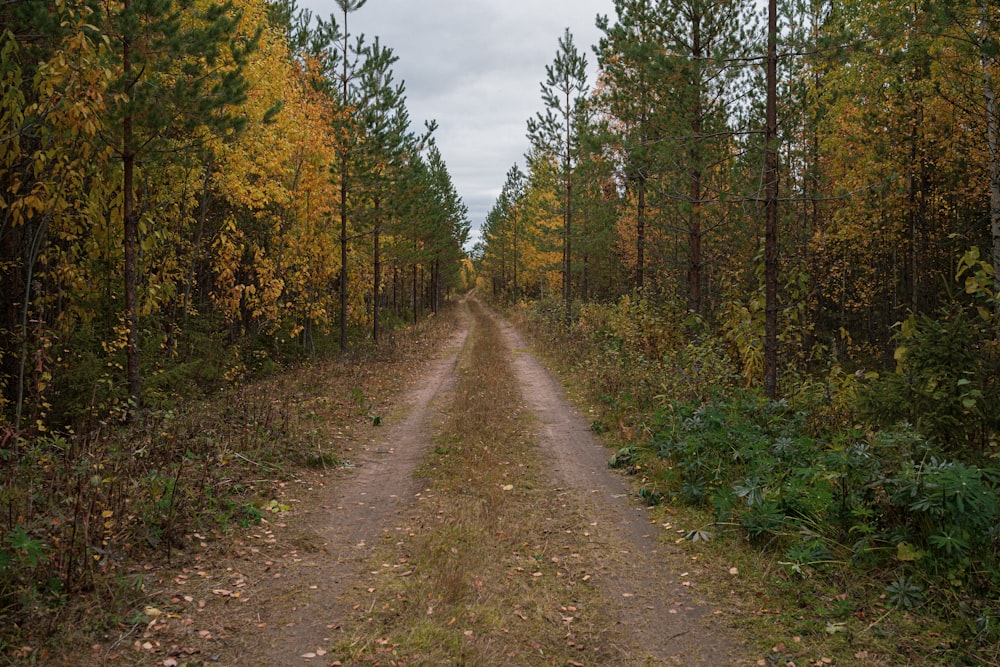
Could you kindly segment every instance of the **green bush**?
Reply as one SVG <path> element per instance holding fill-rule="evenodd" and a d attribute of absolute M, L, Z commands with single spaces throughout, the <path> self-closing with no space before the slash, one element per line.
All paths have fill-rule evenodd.
<path fill-rule="evenodd" d="M 714 509 L 719 522 L 740 527 L 751 541 L 781 550 L 792 567 L 813 566 L 832 560 L 835 551 L 841 560 L 877 567 L 897 567 L 900 562 L 954 585 L 986 590 L 1000 574 L 998 552 L 1000 545 L 1000 478 L 997 471 L 979 468 L 957 461 L 934 458 L 934 445 L 907 425 L 879 431 L 844 430 L 836 433 L 810 432 L 808 415 L 783 401 L 768 402 L 749 392 L 714 398 L 706 403 L 674 403 L 657 415 L 651 449 L 663 462 L 659 492 L 682 502 Z"/>
<path fill-rule="evenodd" d="M 992 336 L 986 320 L 962 310 L 942 312 L 938 318 L 923 315 L 911 318 L 902 324 L 896 337 L 898 366 L 896 372 L 884 374 L 860 392 L 858 406 L 862 415 L 882 425 L 889 425 L 902 421 L 912 423 L 920 432 L 941 445 L 949 453 L 962 457 L 978 457 L 985 453 L 988 444 L 1000 431 L 1000 368 L 983 343 Z"/>

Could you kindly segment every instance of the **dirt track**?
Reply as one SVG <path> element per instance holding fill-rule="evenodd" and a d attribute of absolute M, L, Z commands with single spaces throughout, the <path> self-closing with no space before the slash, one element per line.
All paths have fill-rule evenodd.
<path fill-rule="evenodd" d="M 455 387 L 459 355 L 469 336 L 477 335 L 464 301 L 458 330 L 399 400 L 398 407 L 359 449 L 353 467 L 338 474 L 294 510 L 280 526 L 281 542 L 292 547 L 272 556 L 264 573 L 253 583 L 249 603 L 234 607 L 235 615 L 228 620 L 222 649 L 213 656 L 217 665 L 337 665 L 325 649 L 343 639 L 344 624 L 366 599 L 367 582 L 378 547 L 395 540 L 420 507 L 424 487 L 414 474 L 432 444 L 434 431 L 446 416 Z M 646 510 L 629 498 L 626 480 L 607 468 L 608 451 L 591 435 L 588 425 L 567 401 L 561 388 L 510 326 L 499 322 L 519 387 L 514 387 L 537 421 L 539 455 L 548 461 L 548 479 L 540 480 L 555 511 L 566 507 L 565 516 L 584 521 L 571 532 L 602 558 L 594 566 L 594 583 L 605 596 L 619 632 L 629 645 L 622 654 L 642 657 L 627 664 L 741 665 L 743 650 L 715 611 L 697 600 L 698 590 L 681 569 L 691 567 L 688 557 L 668 539 L 677 536 L 650 522 Z M 269 551 L 249 549 L 260 559 Z"/>

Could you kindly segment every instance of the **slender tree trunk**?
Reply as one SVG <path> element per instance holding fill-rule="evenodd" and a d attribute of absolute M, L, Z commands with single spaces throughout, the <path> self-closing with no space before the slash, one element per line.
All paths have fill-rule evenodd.
<path fill-rule="evenodd" d="M 413 321 L 414 325 L 418 323 L 419 316 L 418 299 L 418 267 L 414 263 L 412 271 L 412 294 L 413 316 Z"/>
<path fill-rule="evenodd" d="M 500 293 L 498 296 L 506 297 L 508 284 L 507 273 L 507 267 L 506 246 L 502 239 L 500 241 Z"/>
<path fill-rule="evenodd" d="M 434 282 L 433 293 L 433 312 L 437 315 L 440 309 L 442 292 L 441 289 L 441 273 L 440 258 L 436 258 L 434 263 L 433 284 Z"/>
<path fill-rule="evenodd" d="M 777 61 L 776 50 L 777 28 L 777 0 L 768 0 L 768 12 L 765 151 L 765 326 L 764 353 L 764 382 L 766 395 L 773 401 L 777 396 L 777 326 L 778 304 L 777 296 L 778 274 L 778 231 L 777 214 L 778 192 L 777 113 L 776 97 Z"/>
<path fill-rule="evenodd" d="M 518 237 L 517 218 L 516 205 L 512 209 L 513 243 L 513 301 L 516 305 L 518 299 Z"/>
<path fill-rule="evenodd" d="M 134 172 L 135 154 L 132 113 L 127 107 L 122 121 L 123 199 L 125 308 L 127 333 L 126 352 L 126 364 L 127 384 L 131 405 L 129 412 L 133 420 L 141 406 L 138 328 L 137 279 L 138 222 L 134 198 Z M 130 35 L 123 35 L 123 77 L 126 83 L 127 94 L 130 99 L 136 83 L 133 79 L 132 62 L 132 48 Z M 130 0 L 124 0 L 124 11 L 128 11 L 131 4 Z"/>
<path fill-rule="evenodd" d="M 16 431 L 20 431 L 22 422 L 25 399 L 26 381 L 26 369 L 28 361 L 28 328 L 32 286 L 34 279 L 34 271 L 41 245 L 47 229 L 47 217 L 39 225 L 31 237 L 30 247 L 28 248 L 23 301 L 21 309 L 21 350 L 19 364 L 18 394 L 14 427 Z"/>
<path fill-rule="evenodd" d="M 346 150 L 341 155 L 340 203 L 340 254 L 341 260 L 340 283 L 340 352 L 347 352 L 347 324 L 348 302 L 348 250 L 347 227 L 347 163 Z"/>
<path fill-rule="evenodd" d="M 996 92 L 992 75 L 990 58 L 984 48 L 982 48 L 981 62 L 983 71 L 983 80 L 986 109 L 987 137 L 989 154 L 990 196 L 990 229 L 992 241 L 992 253 L 991 262 L 996 269 L 994 289 L 995 294 L 1000 295 L 1000 133 Z M 986 40 L 991 34 L 991 25 L 989 14 L 990 0 L 981 0 L 980 9 L 980 17 L 981 39 Z M 996 301 L 997 313 L 1000 317 L 1000 297 Z"/>
<path fill-rule="evenodd" d="M 638 291 L 642 291 L 644 287 L 645 221 L 646 211 L 646 183 L 645 176 L 640 175 L 637 181 L 637 219 L 636 228 L 637 236 L 636 245 L 637 257 L 636 280 L 635 286 Z"/>
<path fill-rule="evenodd" d="M 373 342 L 377 346 L 380 340 L 380 319 L 381 279 L 380 230 L 381 226 L 379 218 L 380 212 L 380 201 L 377 197 L 374 202 L 374 211 L 376 222 L 373 229 L 373 271 L 374 275 L 373 282 Z"/>
<path fill-rule="evenodd" d="M 565 123 L 566 132 L 564 166 L 566 195 L 565 216 L 564 265 L 564 282 L 563 286 L 565 311 L 565 324 L 567 331 L 571 329 L 572 277 L 572 261 L 571 244 L 572 222 L 572 184 L 571 159 L 572 113 L 569 90 L 569 85 L 566 89 Z"/>
<path fill-rule="evenodd" d="M 690 184 L 691 214 L 689 226 L 689 267 L 688 276 L 690 309 L 696 313 L 701 313 L 701 279 L 702 258 L 701 245 L 702 239 L 701 218 L 701 165 L 702 119 L 701 80 L 699 76 L 695 83 L 693 110 L 691 125 L 692 133 Z M 702 55 L 700 16 L 693 17 L 692 51 L 693 58 L 697 64 Z"/>
<path fill-rule="evenodd" d="M 340 152 L 341 177 L 340 182 L 340 220 L 341 224 L 340 235 L 341 264 L 340 299 L 340 349 L 342 353 L 347 351 L 348 279 L 348 247 L 347 230 L 348 208 L 347 202 L 348 190 L 348 152 L 347 143 L 348 139 L 346 131 L 340 140 L 344 142 Z M 348 95 L 349 91 L 348 80 L 348 8 L 344 5 L 343 18 L 342 75 L 342 99 L 345 109 L 348 107 Z"/>

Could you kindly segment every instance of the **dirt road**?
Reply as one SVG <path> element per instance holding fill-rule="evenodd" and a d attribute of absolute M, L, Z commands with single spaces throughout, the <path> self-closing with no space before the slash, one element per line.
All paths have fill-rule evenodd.
<path fill-rule="evenodd" d="M 512 327 L 503 323 L 502 330 L 513 355 L 513 364 L 523 395 L 542 426 L 540 443 L 554 463 L 550 480 L 557 493 L 570 495 L 583 507 L 588 522 L 608 552 L 619 554 L 604 568 L 601 584 L 609 599 L 615 601 L 621 622 L 628 627 L 639 650 L 675 664 L 696 665 L 721 665 L 738 664 L 740 654 L 731 635 L 713 616 L 712 609 L 696 601 L 689 581 L 682 581 L 684 553 L 655 538 L 663 529 L 648 520 L 646 509 L 630 498 L 625 480 L 607 467 L 609 452 L 592 434 L 588 424 L 571 406 L 558 383 L 527 348 L 523 340 Z M 615 560 L 628 566 L 615 568 Z"/>
<path fill-rule="evenodd" d="M 647 511 L 629 498 L 626 480 L 607 468 L 608 451 L 594 438 L 559 386 L 513 329 L 474 301 L 461 303 L 458 329 L 399 399 L 395 410 L 356 447 L 352 466 L 302 492 L 292 511 L 260 530 L 226 569 L 247 584 L 242 599 L 231 603 L 213 638 L 213 665 L 482 664 L 484 653 L 465 650 L 460 641 L 476 641 L 509 658 L 508 664 L 745 665 L 744 652 L 718 612 L 698 600 L 698 586 L 686 577 L 690 558 L 672 543 L 677 536 L 650 522 Z M 464 517 L 447 516 L 463 498 L 480 499 L 460 511 L 490 515 L 488 527 L 476 523 L 483 541 L 515 539 L 487 556 L 497 562 L 467 566 L 476 573 L 463 572 L 462 561 L 450 560 L 455 589 L 451 597 L 489 598 L 489 613 L 481 606 L 441 620 L 441 631 L 466 622 L 469 628 L 454 646 L 445 641 L 434 657 L 406 657 L 424 640 L 420 624 L 449 603 L 448 596 L 411 588 L 426 570 L 415 550 L 429 543 L 449 558 L 458 559 L 459 547 L 474 549 L 479 538 L 453 537 Z M 498 475 L 480 489 L 476 470 L 459 479 L 464 488 L 432 478 L 452 445 L 441 439 L 461 397 L 467 410 L 479 400 L 493 401 L 479 410 L 501 409 L 524 416 L 511 418 L 526 436 L 517 438 L 540 465 L 517 464 L 504 452 L 482 464 Z M 504 390 L 520 409 L 502 408 L 498 397 L 477 399 L 476 387 L 489 383 L 479 373 L 498 374 L 497 366 L 480 369 L 476 344 L 493 346 L 514 382 Z M 533 617 L 525 598 L 514 600 L 516 584 L 529 596 L 540 581 L 565 600 L 553 614 L 543 608 Z M 500 451 L 487 435 L 475 437 L 483 451 Z M 411 623 L 402 639 L 391 640 L 394 623 Z M 549 647 L 565 645 L 579 651 L 567 658 Z M 423 576 L 440 588 L 449 573 Z M 502 515 L 504 499 L 525 503 Z M 499 652 L 520 641 L 528 652 Z M 508 537 L 518 521 L 524 522 L 516 539 Z M 489 620 L 506 607 L 513 616 Z M 519 633 L 514 624 L 536 627 Z"/>

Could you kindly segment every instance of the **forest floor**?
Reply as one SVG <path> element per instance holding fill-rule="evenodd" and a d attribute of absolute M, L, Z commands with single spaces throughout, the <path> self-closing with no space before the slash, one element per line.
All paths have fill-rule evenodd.
<path fill-rule="evenodd" d="M 71 652 L 60 664 L 193 666 L 372 665 L 759 665 L 760 648 L 748 645 L 736 628 L 740 606 L 717 595 L 736 572 L 703 562 L 677 541 L 687 529 L 656 518 L 631 496 L 627 479 L 607 468 L 609 452 L 590 432 L 589 424 L 567 400 L 563 390 L 510 326 L 471 297 L 461 302 L 421 362 L 397 367 L 396 388 L 342 431 L 338 466 L 302 470 L 275 485 L 275 497 L 260 525 L 224 536 L 196 536 L 177 566 L 149 572 L 144 614 L 117 634 Z M 311 386 L 334 389 L 312 377 Z M 322 398 L 304 396 L 303 406 Z"/>

